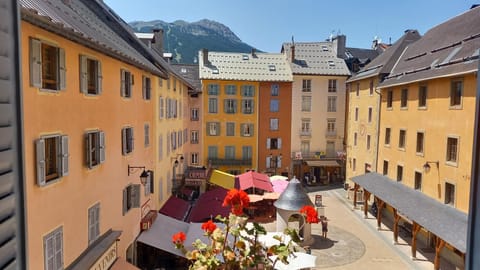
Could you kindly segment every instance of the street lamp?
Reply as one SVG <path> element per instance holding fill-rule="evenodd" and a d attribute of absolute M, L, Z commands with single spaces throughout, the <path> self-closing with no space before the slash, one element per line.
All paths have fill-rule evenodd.
<path fill-rule="evenodd" d="M 281 165 L 282 154 L 281 154 L 278 156 L 273 156 L 271 152 L 270 157 L 270 167 L 274 167 L 274 175 L 276 175 L 277 171 L 277 167 L 278 169 Z"/>
<path fill-rule="evenodd" d="M 145 186 L 147 182 L 147 180 L 149 176 L 149 172 L 147 170 L 146 172 L 145 166 L 132 166 L 128 165 L 128 176 L 136 171 L 134 170 L 137 169 L 143 169 L 143 171 L 140 175 L 140 180 L 142 185 Z"/>

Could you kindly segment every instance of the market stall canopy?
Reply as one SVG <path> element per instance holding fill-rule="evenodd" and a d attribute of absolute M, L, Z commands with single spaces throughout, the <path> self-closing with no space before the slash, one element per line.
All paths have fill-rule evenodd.
<path fill-rule="evenodd" d="M 287 180 L 272 180 L 271 183 L 273 187 L 274 192 L 279 193 L 281 194 L 287 187 L 289 183 Z"/>
<path fill-rule="evenodd" d="M 178 220 L 184 221 L 190 209 L 190 204 L 186 201 L 171 195 L 169 199 L 167 200 L 159 211 L 159 213 L 163 214 L 170 217 L 174 218 Z"/>
<path fill-rule="evenodd" d="M 218 170 L 213 170 L 209 180 L 210 183 L 222 187 L 226 189 L 231 189 L 236 188 L 235 183 L 235 176 Z"/>
<path fill-rule="evenodd" d="M 306 161 L 307 165 L 311 167 L 341 167 L 339 163 L 335 160 L 308 160 L 310 161 Z"/>
<path fill-rule="evenodd" d="M 265 191 L 272 192 L 274 191 L 268 175 L 252 171 L 250 171 L 245 173 L 238 175 L 239 186 L 241 190 L 245 190 L 249 188 L 251 188 L 260 189 Z"/>
<path fill-rule="evenodd" d="M 287 176 L 279 175 L 272 175 L 274 176 L 270 176 L 270 180 L 272 181 L 277 180 L 288 180 L 288 177 Z"/>
<path fill-rule="evenodd" d="M 191 222 L 200 222 L 205 221 L 209 219 L 214 218 L 218 215 L 220 215 L 225 217 L 229 215 L 230 209 L 229 207 L 222 207 L 223 201 L 228 191 L 224 188 L 218 187 L 202 194 L 198 199 L 195 204 L 192 208 L 189 217 L 186 219 Z"/>

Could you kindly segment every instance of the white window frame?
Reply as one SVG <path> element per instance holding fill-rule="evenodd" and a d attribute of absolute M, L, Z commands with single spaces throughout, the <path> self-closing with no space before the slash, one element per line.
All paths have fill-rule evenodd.
<path fill-rule="evenodd" d="M 279 129 L 279 119 L 277 118 L 270 118 L 270 130 L 275 131 Z"/>
<path fill-rule="evenodd" d="M 85 134 L 86 154 L 85 152 L 86 158 L 86 166 L 90 169 L 105 162 L 105 134 L 103 131 L 95 130 L 93 131 L 89 131 Z"/>
<path fill-rule="evenodd" d="M 337 97 L 335 96 L 328 96 L 327 101 L 327 112 L 336 112 L 337 110 Z"/>
<path fill-rule="evenodd" d="M 313 97 L 309 96 L 302 96 L 302 100 L 301 109 L 302 112 L 311 112 L 311 98 Z"/>

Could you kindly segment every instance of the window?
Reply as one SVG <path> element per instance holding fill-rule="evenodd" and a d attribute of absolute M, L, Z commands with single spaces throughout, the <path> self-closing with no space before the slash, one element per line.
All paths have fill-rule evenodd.
<path fill-rule="evenodd" d="M 99 221 L 100 215 L 100 203 L 97 203 L 88 209 L 88 243 L 90 244 L 94 242 L 100 235 L 100 219 Z"/>
<path fill-rule="evenodd" d="M 242 102 L 242 113 L 245 114 L 253 114 L 253 102 L 255 102 L 251 99 L 243 99 Z"/>
<path fill-rule="evenodd" d="M 393 100 L 393 92 L 392 90 L 388 90 L 387 93 L 387 106 L 385 107 L 389 108 L 392 108 Z"/>
<path fill-rule="evenodd" d="M 237 111 L 237 100 L 233 99 L 225 99 L 224 102 L 224 112 L 228 114 L 235 114 Z"/>
<path fill-rule="evenodd" d="M 360 83 L 357 82 L 356 87 L 356 95 L 358 98 L 359 94 L 360 88 Z"/>
<path fill-rule="evenodd" d="M 167 90 L 170 90 L 171 86 L 170 76 L 167 80 Z"/>
<path fill-rule="evenodd" d="M 86 141 L 86 164 L 88 168 L 92 168 L 97 165 L 105 161 L 105 133 L 100 131 L 92 131 L 86 133 L 85 137 Z"/>
<path fill-rule="evenodd" d="M 211 113 L 217 113 L 218 111 L 218 102 L 217 98 L 209 98 L 208 108 L 208 112 Z"/>
<path fill-rule="evenodd" d="M 237 88 L 236 85 L 225 85 L 225 94 L 228 95 L 236 95 Z"/>
<path fill-rule="evenodd" d="M 385 131 L 385 145 L 390 145 L 391 132 L 391 128 L 386 128 Z"/>
<path fill-rule="evenodd" d="M 102 86 L 102 81 L 101 62 L 98 61 L 92 58 L 90 58 L 84 55 L 80 55 L 80 89 L 82 93 L 90 95 L 97 95 L 101 94 Z"/>
<path fill-rule="evenodd" d="M 192 108 L 191 111 L 191 121 L 198 121 L 199 119 L 199 109 L 197 108 Z"/>
<path fill-rule="evenodd" d="M 164 99 L 163 97 L 159 97 L 159 119 L 163 119 L 164 117 L 165 108 Z"/>
<path fill-rule="evenodd" d="M 352 161 L 352 170 L 355 171 L 356 171 L 356 158 L 353 158 Z"/>
<path fill-rule="evenodd" d="M 450 101 L 450 105 L 451 107 L 455 107 L 457 108 L 461 106 L 462 104 L 463 84 L 463 82 L 464 81 L 456 79 L 458 80 L 454 80 L 451 82 Z"/>
<path fill-rule="evenodd" d="M 458 147 L 458 138 L 449 137 L 448 139 L 447 137 L 447 156 L 446 158 L 447 162 L 457 163 Z"/>
<path fill-rule="evenodd" d="M 401 108 L 405 108 L 407 107 L 408 95 L 408 89 L 402 89 L 401 92 Z"/>
<path fill-rule="evenodd" d="M 194 165 L 199 163 L 199 154 L 197 153 L 191 153 L 191 164 L 193 164 Z"/>
<path fill-rule="evenodd" d="M 272 84 L 271 87 L 271 96 L 278 96 L 279 94 L 279 85 L 277 84 Z"/>
<path fill-rule="evenodd" d="M 64 49 L 56 47 L 36 39 L 30 39 L 30 82 L 32 86 L 50 90 L 62 90 L 66 88 L 66 78 L 65 57 L 65 53 Z"/>
<path fill-rule="evenodd" d="M 403 149 L 405 148 L 406 136 L 406 130 L 400 130 L 399 133 L 399 140 L 398 147 Z"/>
<path fill-rule="evenodd" d="M 44 254 L 45 266 L 45 270 L 59 270 L 64 269 L 63 248 L 63 227 L 60 227 L 43 237 Z"/>
<path fill-rule="evenodd" d="M 218 95 L 219 93 L 219 85 L 217 84 L 208 84 L 208 95 Z"/>
<path fill-rule="evenodd" d="M 36 141 L 36 151 L 37 173 L 37 183 L 39 186 L 43 186 L 63 176 L 68 175 L 69 166 L 68 159 L 69 152 L 68 141 L 68 136 L 53 135 L 51 136 L 41 138 Z"/>
<path fill-rule="evenodd" d="M 397 165 L 397 181 L 400 182 L 403 180 L 403 166 L 399 165 Z"/>
<path fill-rule="evenodd" d="M 337 80 L 335 79 L 329 79 L 328 82 L 328 92 L 331 93 L 332 93 L 337 91 Z"/>
<path fill-rule="evenodd" d="M 250 146 L 242 146 L 242 159 L 245 160 L 251 160 L 253 155 L 252 152 L 252 147 Z"/>
<path fill-rule="evenodd" d="M 191 144 L 198 144 L 199 142 L 199 131 L 197 130 L 192 130 L 191 133 Z"/>
<path fill-rule="evenodd" d="M 311 92 L 311 80 L 309 79 L 303 79 L 302 82 L 302 92 Z"/>
<path fill-rule="evenodd" d="M 124 69 L 122 69 L 120 70 L 121 80 L 121 96 L 126 98 L 130 98 L 132 94 L 133 76 L 130 72 Z"/>
<path fill-rule="evenodd" d="M 207 122 L 207 134 L 210 136 L 219 136 L 220 134 L 220 123 L 218 122 Z"/>
<path fill-rule="evenodd" d="M 158 140 L 158 145 L 159 149 L 158 150 L 159 160 L 162 160 L 163 156 L 163 135 L 159 135 Z"/>
<path fill-rule="evenodd" d="M 311 132 L 311 119 L 302 119 L 301 134 L 304 135 L 309 135 Z"/>
<path fill-rule="evenodd" d="M 414 182 L 414 189 L 417 190 L 421 190 L 422 186 L 422 174 L 421 172 L 415 171 Z"/>
<path fill-rule="evenodd" d="M 372 107 L 369 107 L 368 110 L 368 123 L 371 123 L 372 121 L 373 111 Z"/>
<path fill-rule="evenodd" d="M 419 154 L 424 152 L 424 133 L 422 132 L 417 132 L 416 147 L 416 153 Z"/>
<path fill-rule="evenodd" d="M 371 142 L 371 137 L 372 136 L 368 135 L 366 137 L 366 149 L 369 150 L 370 150 Z"/>
<path fill-rule="evenodd" d="M 336 119 L 332 118 L 328 118 L 330 119 L 327 119 L 327 135 L 336 135 Z"/>
<path fill-rule="evenodd" d="M 208 158 L 211 159 L 216 159 L 218 156 L 218 150 L 217 146 L 208 146 Z"/>
<path fill-rule="evenodd" d="M 150 144 L 150 128 L 149 124 L 144 124 L 144 147 L 148 147 Z"/>
<path fill-rule="evenodd" d="M 124 216 L 130 209 L 135 208 L 139 208 L 140 206 L 140 184 L 132 184 L 127 186 L 127 187 L 123 189 L 123 210 L 122 212 Z"/>
<path fill-rule="evenodd" d="M 337 97 L 333 96 L 329 96 L 328 98 L 327 111 L 330 112 L 336 112 L 336 107 L 337 107 L 336 105 Z"/>
<path fill-rule="evenodd" d="M 267 138 L 267 149 L 281 149 L 281 138 Z"/>
<path fill-rule="evenodd" d="M 422 108 L 426 107 L 427 103 L 427 86 L 425 85 L 421 85 L 419 86 L 418 99 L 418 107 Z"/>
<path fill-rule="evenodd" d="M 452 184 L 447 182 L 446 184 L 445 182 L 445 204 L 448 204 L 453 206 L 455 203 L 455 185 Z"/>
<path fill-rule="evenodd" d="M 233 122 L 227 122 L 226 125 L 226 136 L 235 136 L 235 123 Z"/>
<path fill-rule="evenodd" d="M 302 96 L 302 112 L 310 112 L 311 110 L 311 96 Z"/>
<path fill-rule="evenodd" d="M 357 146 L 357 132 L 355 132 L 354 135 L 354 143 L 353 141 L 354 146 Z"/>
<path fill-rule="evenodd" d="M 148 174 L 144 187 L 144 195 L 147 196 L 154 193 L 154 176 L 153 171 L 150 171 Z"/>
<path fill-rule="evenodd" d="M 225 159 L 235 159 L 235 146 L 225 146 Z"/>
<path fill-rule="evenodd" d="M 246 137 L 252 137 L 254 132 L 254 128 L 253 124 L 241 124 L 241 136 Z"/>
<path fill-rule="evenodd" d="M 388 175 L 388 170 L 389 162 L 385 160 L 383 162 L 383 175 Z"/>
<path fill-rule="evenodd" d="M 301 150 L 302 156 L 308 156 L 308 155 L 310 152 L 310 142 L 308 141 L 301 141 Z"/>
<path fill-rule="evenodd" d="M 142 76 L 142 96 L 144 100 L 150 100 L 151 98 L 151 81 L 150 77 L 144 76 Z"/>
<path fill-rule="evenodd" d="M 278 130 L 279 128 L 279 119 L 277 118 L 270 118 L 270 130 L 275 131 L 273 130 Z"/>
<path fill-rule="evenodd" d="M 357 106 L 355 109 L 355 117 L 354 115 L 355 121 L 358 121 L 359 113 L 359 109 Z"/>
<path fill-rule="evenodd" d="M 241 88 L 241 95 L 245 97 L 254 97 L 255 95 L 255 87 L 252 85 L 242 85 Z"/>
<path fill-rule="evenodd" d="M 122 154 L 125 155 L 126 155 L 132 152 L 134 148 L 134 139 L 133 128 L 131 127 L 127 127 L 122 129 Z"/>
<path fill-rule="evenodd" d="M 270 102 L 270 112 L 278 112 L 279 110 L 279 100 L 275 99 L 271 99 Z"/>
<path fill-rule="evenodd" d="M 371 96 L 373 95 L 374 87 L 374 81 L 372 80 L 370 80 L 369 87 L 369 95 Z"/>

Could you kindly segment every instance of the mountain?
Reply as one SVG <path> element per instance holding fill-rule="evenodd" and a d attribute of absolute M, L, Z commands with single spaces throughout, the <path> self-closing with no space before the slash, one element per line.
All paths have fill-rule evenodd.
<path fill-rule="evenodd" d="M 234 52 L 243 52 L 247 53 L 251 51 L 253 47 L 241 41 L 227 26 L 212 20 L 203 19 L 197 22 L 190 23 L 182 20 L 178 20 L 172 23 L 168 23 L 160 20 L 148 21 L 136 21 L 128 23 L 136 32 L 147 33 L 152 33 L 153 29 L 164 29 L 164 51 L 169 52 L 173 54 L 173 58 L 172 62 L 177 63 L 182 63 L 187 64 L 196 62 L 198 57 L 198 51 L 205 47 L 211 51 Z"/>

